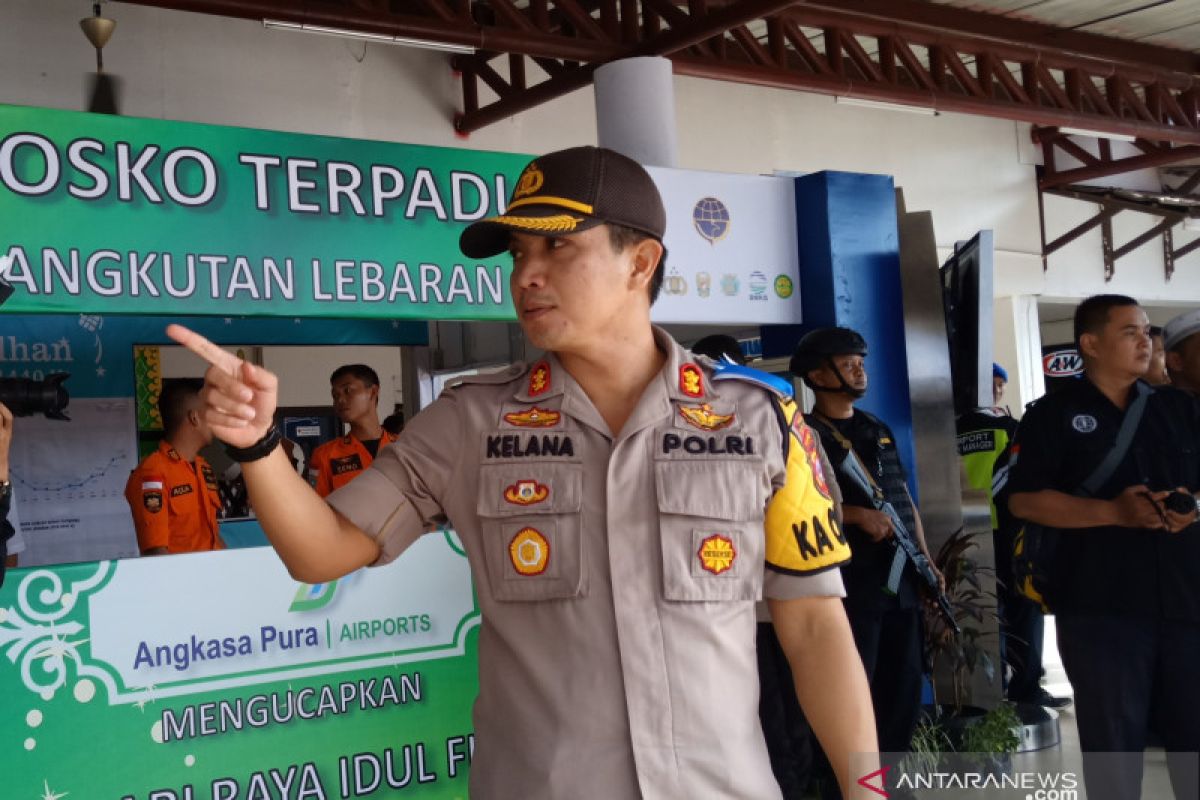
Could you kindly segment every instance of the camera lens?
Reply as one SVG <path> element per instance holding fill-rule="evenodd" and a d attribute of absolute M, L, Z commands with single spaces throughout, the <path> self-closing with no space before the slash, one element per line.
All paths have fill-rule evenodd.
<path fill-rule="evenodd" d="M 1174 491 L 1167 496 L 1164 501 L 1164 506 L 1171 511 L 1180 514 L 1188 514 L 1197 509 L 1196 502 L 1193 496 L 1184 492 Z"/>

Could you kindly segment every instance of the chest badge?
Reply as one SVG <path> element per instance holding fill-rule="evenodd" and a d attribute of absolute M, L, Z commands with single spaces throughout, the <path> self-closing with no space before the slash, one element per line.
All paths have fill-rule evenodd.
<path fill-rule="evenodd" d="M 561 416 L 560 412 L 536 407 L 520 412 L 509 412 L 504 415 L 504 420 L 510 424 L 522 427 L 542 428 L 555 426 L 560 420 Z"/>
<path fill-rule="evenodd" d="M 533 576 L 543 573 L 547 567 L 550 553 L 549 543 L 541 533 L 532 527 L 526 527 L 517 532 L 509 544 L 509 553 L 511 562 L 515 570 L 520 574 L 526 576 Z"/>
<path fill-rule="evenodd" d="M 701 543 L 697 553 L 703 569 L 713 574 L 718 575 L 731 569 L 737 555 L 733 540 L 721 534 L 715 534 L 704 539 Z"/>
<path fill-rule="evenodd" d="M 1098 426 L 1097 420 L 1094 416 L 1087 414 L 1077 414 L 1072 420 L 1072 427 L 1077 431 L 1081 433 L 1090 433 L 1096 430 Z"/>
<path fill-rule="evenodd" d="M 522 506 L 528 506 L 537 504 L 546 500 L 550 493 L 549 487 L 541 484 L 534 480 L 520 480 L 504 489 L 504 499 L 510 504 Z"/>
<path fill-rule="evenodd" d="M 713 431 L 722 429 L 729 426 L 736 419 L 734 414 L 723 415 L 715 413 L 709 404 L 705 403 L 695 406 L 680 406 L 679 410 L 682 417 L 693 426 L 703 430 Z"/>
<path fill-rule="evenodd" d="M 699 368 L 695 364 L 685 363 L 680 367 L 679 374 L 679 386 L 682 393 L 690 397 L 701 397 L 704 395 L 702 374 Z"/>
<path fill-rule="evenodd" d="M 544 360 L 538 362 L 533 368 L 530 373 L 529 379 L 528 394 L 531 396 L 538 396 L 549 391 L 551 384 L 551 371 L 548 363 Z"/>

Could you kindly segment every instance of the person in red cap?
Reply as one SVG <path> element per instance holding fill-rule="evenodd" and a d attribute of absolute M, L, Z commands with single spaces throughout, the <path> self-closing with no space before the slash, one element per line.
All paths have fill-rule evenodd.
<path fill-rule="evenodd" d="M 753 370 L 694 358 L 649 320 L 664 275 L 666 213 L 654 181 L 638 163 L 611 150 L 581 146 L 535 158 L 522 172 L 504 213 L 475 222 L 462 233 L 460 247 L 469 258 L 512 257 L 511 298 L 526 338 L 546 354 L 533 363 L 466 379 L 409 421 L 399 442 L 382 450 L 369 469 L 322 501 L 289 467 L 271 422 L 277 400 L 277 379 L 176 325 L 167 332 L 213 364 L 207 374 L 208 419 L 244 470 L 257 518 L 294 577 L 316 583 L 394 559 L 427 530 L 449 522 L 458 533 L 471 564 L 482 618 L 470 794 L 496 800 L 738 797 L 742 800 L 779 800 L 758 716 L 755 603 L 764 595 L 795 676 L 796 692 L 849 797 L 877 796 L 855 779 L 878 770 L 874 723 L 866 680 L 842 606 L 839 566 L 850 558 L 811 433 L 790 396 L 790 384 Z"/>

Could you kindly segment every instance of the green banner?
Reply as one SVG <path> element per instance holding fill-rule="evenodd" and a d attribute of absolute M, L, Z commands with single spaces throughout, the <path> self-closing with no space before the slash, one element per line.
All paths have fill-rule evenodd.
<path fill-rule="evenodd" d="M 395 563 L 316 586 L 294 583 L 270 548 L 13 570 L 0 593 L 0 685 L 4 696 L 0 725 L 0 774 L 5 775 L 3 797 L 103 800 L 287 800 L 406 796 L 448 800 L 465 797 L 473 744 L 470 710 L 477 690 L 476 647 L 479 619 L 465 556 L 453 533 L 426 535 Z"/>
<path fill-rule="evenodd" d="M 11 257 L 7 278 L 14 291 L 3 312 L 257 315 L 481 320 L 514 318 L 507 284 L 511 265 L 506 255 L 480 263 L 463 258 L 456 242 L 468 222 L 503 210 L 512 181 L 529 158 L 523 156 L 0 105 L 0 255 Z"/>

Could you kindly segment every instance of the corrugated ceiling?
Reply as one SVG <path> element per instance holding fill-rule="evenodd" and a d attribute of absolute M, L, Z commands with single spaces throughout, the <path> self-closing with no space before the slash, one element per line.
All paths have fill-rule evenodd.
<path fill-rule="evenodd" d="M 998 14 L 1063 28 L 1200 53 L 1200 0 L 929 0 L 934 3 L 987 13 Z"/>

